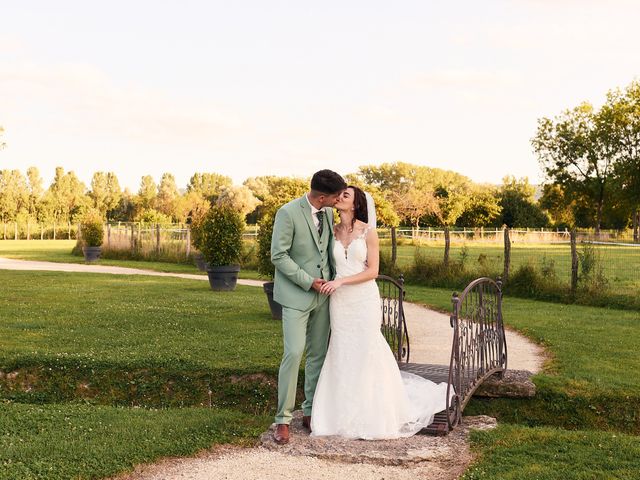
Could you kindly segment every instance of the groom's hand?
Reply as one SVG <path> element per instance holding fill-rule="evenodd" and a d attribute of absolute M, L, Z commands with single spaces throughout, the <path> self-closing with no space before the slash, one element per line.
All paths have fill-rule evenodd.
<path fill-rule="evenodd" d="M 311 287 L 315 290 L 319 292 L 321 292 L 322 285 L 323 286 L 326 282 L 326 280 L 319 278 L 315 278 L 317 279 L 314 279 Z"/>

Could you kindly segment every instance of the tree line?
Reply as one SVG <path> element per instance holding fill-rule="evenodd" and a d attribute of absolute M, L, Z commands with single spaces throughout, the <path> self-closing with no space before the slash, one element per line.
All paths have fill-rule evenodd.
<path fill-rule="evenodd" d="M 550 118 L 541 118 L 531 144 L 547 180 L 538 189 L 525 178 L 505 177 L 501 185 L 480 184 L 457 172 L 400 162 L 361 166 L 356 172 L 345 175 L 348 182 L 370 191 L 376 201 L 379 223 L 389 226 L 502 227 L 538 227 L 617 229 L 634 228 L 634 238 L 638 239 L 640 216 L 640 82 L 634 81 L 627 88 L 609 91 L 600 109 L 586 102 Z M 224 203 L 243 213 L 249 223 L 258 223 L 267 212 L 287 201 L 301 195 L 308 189 L 309 179 L 277 176 L 248 177 L 241 185 L 233 185 L 232 178 L 216 173 L 194 173 L 185 187 L 179 188 L 172 173 L 164 173 L 157 184 L 151 175 L 142 176 L 138 191 L 122 190 L 115 172 L 95 172 L 88 187 L 71 171 L 58 167 L 50 185 L 46 189 L 37 167 L 31 167 L 24 174 L 17 170 L 0 170 L 0 222 L 20 221 L 74 223 L 90 210 L 106 220 L 157 223 L 187 223 L 215 203 Z"/>
<path fill-rule="evenodd" d="M 137 192 L 121 188 L 115 172 L 94 172 L 90 185 L 85 185 L 74 172 L 58 167 L 50 185 L 45 188 L 39 169 L 30 166 L 24 175 L 20 170 L 0 170 L 0 222 L 76 223 L 88 212 L 97 213 L 108 221 L 159 223 L 189 223 L 194 216 L 207 210 L 214 203 L 224 203 L 243 213 L 249 223 L 257 223 L 268 209 L 300 196 L 308 190 L 309 179 L 278 176 L 261 176 L 248 178 L 242 185 L 233 185 L 232 178 L 216 173 L 195 173 L 184 188 L 179 188 L 172 173 L 164 173 L 157 184 L 151 175 L 142 176 Z M 549 226 L 553 222 L 535 199 L 536 189 L 525 179 L 506 177 L 500 186 L 473 183 L 467 176 L 445 170 L 398 162 L 389 164 L 362 166 L 357 172 L 345 175 L 347 181 L 371 192 L 376 202 L 378 219 L 381 225 L 488 227 L 501 225 L 536 227 Z"/>

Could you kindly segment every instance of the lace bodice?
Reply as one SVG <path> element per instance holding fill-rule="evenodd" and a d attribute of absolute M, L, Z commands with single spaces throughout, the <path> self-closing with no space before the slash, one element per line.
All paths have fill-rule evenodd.
<path fill-rule="evenodd" d="M 346 247 L 336 236 L 333 249 L 336 272 L 336 277 L 340 278 L 358 274 L 365 270 L 367 266 L 367 249 L 366 236 L 369 230 L 368 226 L 361 234 L 355 237 Z"/>

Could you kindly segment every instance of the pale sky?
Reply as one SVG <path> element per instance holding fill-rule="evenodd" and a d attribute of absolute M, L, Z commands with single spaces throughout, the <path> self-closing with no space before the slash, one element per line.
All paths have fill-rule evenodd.
<path fill-rule="evenodd" d="M 640 1 L 624 0 L 396 1 L 363 0 L 219 1 L 60 1 L 0 0 L 0 123 L 5 129 L 6 150 L 0 151 L 0 168 L 38 167 L 48 183 L 57 165 L 76 172 L 88 186 L 93 171 L 115 171 L 122 185 L 137 190 L 141 175 L 152 174 L 157 182 L 163 172 L 172 172 L 182 188 L 195 171 L 228 174 L 237 184 L 250 176 L 271 174 L 307 176 L 324 167 L 348 174 L 362 165 L 399 161 L 454 170 L 480 182 L 498 183 L 504 175 L 528 176 L 532 182 L 540 182 L 540 169 L 529 145 L 539 117 L 553 115 L 584 100 L 601 103 L 608 89 L 625 86 L 640 75 Z"/>

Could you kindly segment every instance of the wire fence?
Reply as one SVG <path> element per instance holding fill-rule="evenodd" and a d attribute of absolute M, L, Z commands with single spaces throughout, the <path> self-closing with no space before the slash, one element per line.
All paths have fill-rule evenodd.
<path fill-rule="evenodd" d="M 402 271 L 409 271 L 416 266 L 416 256 L 447 265 L 450 270 L 464 269 L 479 274 L 506 277 L 525 268 L 533 269 L 543 278 L 549 282 L 576 288 L 578 282 L 588 283 L 597 289 L 611 291 L 623 295 L 637 297 L 640 293 L 640 243 L 634 242 L 632 231 L 604 231 L 597 235 L 591 230 L 576 230 L 572 246 L 572 232 L 568 230 L 555 230 L 525 229 L 503 230 L 471 229 L 451 231 L 447 242 L 445 229 L 410 230 L 401 228 L 396 232 L 395 265 Z M 391 257 L 394 247 L 391 240 L 392 234 L 381 235 L 381 251 Z"/>

